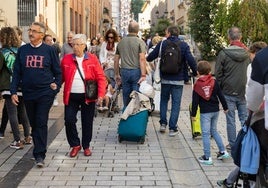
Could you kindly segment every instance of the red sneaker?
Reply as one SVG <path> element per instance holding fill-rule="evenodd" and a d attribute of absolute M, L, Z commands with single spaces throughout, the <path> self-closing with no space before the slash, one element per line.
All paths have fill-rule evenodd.
<path fill-rule="evenodd" d="M 91 156 L 92 153 L 91 152 L 89 148 L 85 148 L 87 149 L 84 149 L 84 155 L 87 156 Z"/>
<path fill-rule="evenodd" d="M 81 146 L 80 145 L 78 146 L 73 147 L 70 153 L 70 157 L 76 157 L 78 153 L 81 149 Z"/>

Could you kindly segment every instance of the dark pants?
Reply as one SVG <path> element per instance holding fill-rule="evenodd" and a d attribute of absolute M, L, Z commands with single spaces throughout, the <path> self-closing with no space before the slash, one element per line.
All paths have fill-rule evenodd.
<path fill-rule="evenodd" d="M 69 104 L 65 106 L 65 115 L 64 119 L 65 119 L 66 134 L 68 142 L 70 146 L 70 147 L 79 146 L 80 144 L 80 140 L 79 138 L 76 124 L 77 120 L 77 114 L 80 108 L 81 108 L 81 112 L 82 134 L 82 146 L 84 149 L 89 148 L 90 142 L 92 138 L 93 123 L 95 108 L 95 102 L 92 102 L 88 104 L 85 103 L 85 94 L 83 93 L 84 94 L 71 93 L 70 95 Z"/>
<path fill-rule="evenodd" d="M 46 155 L 47 147 L 47 141 L 48 125 L 47 127 L 49 112 L 51 107 L 54 99 L 54 96 L 44 96 L 42 97 L 37 99 L 31 100 L 24 100 L 27 113 L 32 129 L 32 136 L 34 145 L 33 154 L 34 158 L 36 159 L 40 158 L 45 159 Z"/>
<path fill-rule="evenodd" d="M 28 137 L 30 134 L 30 127 L 28 118 L 26 112 L 23 97 L 21 96 L 19 96 L 19 102 L 18 106 L 17 106 L 12 103 L 11 96 L 9 95 L 4 95 L 5 103 L 5 105 L 7 109 L 8 116 L 13 134 L 13 135 L 15 141 L 19 141 L 21 140 L 20 133 L 18 125 L 19 125 L 19 118 L 23 126 L 24 133 L 24 137 Z"/>
<path fill-rule="evenodd" d="M 4 103 L 2 111 L 1 125 L 0 128 L 0 133 L 3 133 L 4 135 L 7 126 L 8 120 L 8 115 L 6 106 Z"/>

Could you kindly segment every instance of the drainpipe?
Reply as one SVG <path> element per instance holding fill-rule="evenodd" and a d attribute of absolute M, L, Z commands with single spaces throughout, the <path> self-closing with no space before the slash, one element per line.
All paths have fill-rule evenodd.
<path fill-rule="evenodd" d="M 67 36 L 67 13 L 66 15 L 67 7 L 67 0 L 63 0 L 63 43 L 67 37 L 66 34 Z"/>

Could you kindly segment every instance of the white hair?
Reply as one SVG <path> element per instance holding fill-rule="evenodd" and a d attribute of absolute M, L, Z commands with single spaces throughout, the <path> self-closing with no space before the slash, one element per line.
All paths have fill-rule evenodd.
<path fill-rule="evenodd" d="M 87 38 L 85 34 L 76 34 L 73 36 L 73 40 L 80 39 L 80 41 L 84 44 L 88 43 L 87 42 Z"/>

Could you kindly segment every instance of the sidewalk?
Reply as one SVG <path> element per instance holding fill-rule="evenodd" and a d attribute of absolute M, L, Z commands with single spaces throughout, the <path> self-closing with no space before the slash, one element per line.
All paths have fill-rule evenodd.
<path fill-rule="evenodd" d="M 167 133 L 163 134 L 159 133 L 159 117 L 158 113 L 154 113 L 149 119 L 147 130 L 147 136 L 144 144 L 140 144 L 128 142 L 119 143 L 117 136 L 117 126 L 120 118 L 117 113 L 114 118 L 108 118 L 99 113 L 94 122 L 94 129 L 91 147 L 93 152 L 91 157 L 85 157 L 81 151 L 76 158 L 70 158 L 68 154 L 70 149 L 66 139 L 62 116 L 63 110 L 63 106 L 53 107 L 51 113 L 50 122 L 55 123 L 57 118 L 57 127 L 63 127 L 52 141 L 48 148 L 47 156 L 45 160 L 45 168 L 39 169 L 34 166 L 32 161 L 28 172 L 22 179 L 18 187 L 23 188 L 30 187 L 51 188 L 70 187 L 74 188 L 91 187 L 98 187 L 107 188 L 114 187 L 118 188 L 123 187 L 140 188 L 155 187 L 167 188 L 200 187 L 204 188 L 213 187 L 217 187 L 216 180 L 225 178 L 234 166 L 231 158 L 222 162 L 216 159 L 217 146 L 212 140 L 212 156 L 214 164 L 210 166 L 200 165 L 197 158 L 203 154 L 201 138 L 192 139 L 190 127 L 190 120 L 188 108 L 191 98 L 191 86 L 185 85 L 184 90 L 181 111 L 178 123 L 179 127 L 179 135 L 175 137 L 169 137 Z M 11 156 L 16 156 L 17 161 L 12 161 L 18 163 L 20 158 L 30 158 L 30 154 L 23 156 L 26 148 L 22 150 L 14 151 L 9 148 L 5 151 L 1 152 L 0 163 L 0 175 L 2 181 L 7 177 L 4 173 L 3 166 L 6 164 L 1 161 L 7 160 Z M 225 117 L 222 111 L 219 118 L 218 129 L 225 144 L 227 144 L 225 122 Z M 0 142 L 1 147 L 5 141 L 3 138 Z M 80 128 L 80 121 L 78 121 L 79 126 Z"/>

